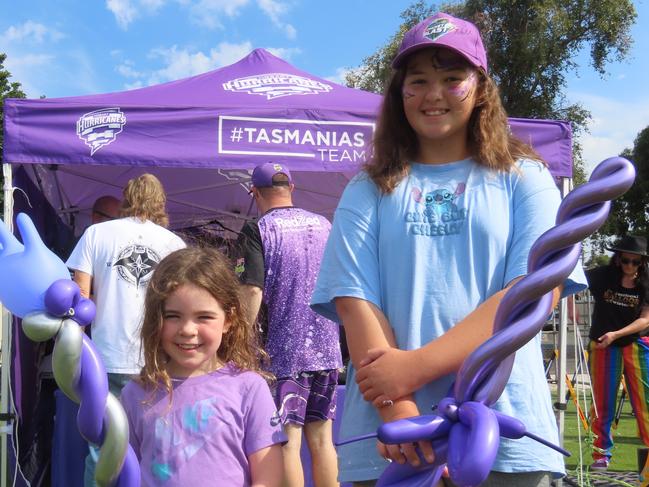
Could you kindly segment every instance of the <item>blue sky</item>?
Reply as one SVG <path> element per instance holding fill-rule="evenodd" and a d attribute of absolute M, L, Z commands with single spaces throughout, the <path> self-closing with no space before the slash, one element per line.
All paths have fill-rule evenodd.
<path fill-rule="evenodd" d="M 413 2 L 396 0 L 24 0 L 8 0 L 0 8 L 0 51 L 9 55 L 4 65 L 21 84 L 29 97 L 58 97 L 118 91 L 182 78 L 230 64 L 257 47 L 266 48 L 305 71 L 335 81 L 342 81 L 345 70 L 358 66 L 364 58 L 383 45 L 396 30 L 400 22 L 399 13 Z M 631 146 L 638 132 L 649 125 L 649 92 L 645 84 L 649 74 L 649 0 L 635 0 L 638 18 L 632 32 L 635 44 L 628 60 L 607 66 L 609 73 L 603 80 L 588 64 L 587 54 L 579 57 L 579 75 L 569 75 L 568 100 L 581 102 L 593 115 L 589 134 L 581 138 L 588 167 Z"/>

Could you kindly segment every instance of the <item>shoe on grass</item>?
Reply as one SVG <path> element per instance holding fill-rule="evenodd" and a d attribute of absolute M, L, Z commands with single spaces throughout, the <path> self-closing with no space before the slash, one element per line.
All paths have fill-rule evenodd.
<path fill-rule="evenodd" d="M 609 461 L 607 458 L 603 457 L 596 460 L 591 464 L 589 469 L 592 471 L 605 471 L 608 469 Z"/>

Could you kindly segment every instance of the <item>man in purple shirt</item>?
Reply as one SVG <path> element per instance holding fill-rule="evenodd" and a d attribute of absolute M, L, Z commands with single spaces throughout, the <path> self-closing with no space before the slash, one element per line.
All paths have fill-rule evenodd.
<path fill-rule="evenodd" d="M 252 173 L 252 193 L 261 216 L 257 220 L 247 222 L 242 229 L 238 244 L 237 272 L 240 277 L 249 306 L 251 323 L 255 323 L 262 301 L 267 305 L 268 331 L 265 348 L 270 357 L 270 370 L 277 378 L 274 394 L 276 403 L 288 440 L 284 448 L 285 475 L 288 487 L 303 486 L 304 480 L 300 457 L 301 438 L 303 429 L 312 457 L 312 475 L 316 486 L 337 485 L 337 461 L 332 439 L 332 421 L 335 415 L 336 391 L 338 369 L 342 366 L 338 325 L 313 312 L 309 304 L 331 225 L 325 217 L 292 206 L 293 181 L 286 165 L 269 162 L 256 167 Z"/>

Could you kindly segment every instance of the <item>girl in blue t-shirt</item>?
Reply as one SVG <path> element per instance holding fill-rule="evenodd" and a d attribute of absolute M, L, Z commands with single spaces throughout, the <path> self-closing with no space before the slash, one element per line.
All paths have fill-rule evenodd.
<path fill-rule="evenodd" d="M 158 264 L 147 289 L 141 339 L 145 363 L 138 379 L 127 384 L 121 397 L 129 422 L 131 444 L 140 462 L 143 486 L 164 485 L 168 487 L 210 484 L 224 486 L 280 486 L 283 478 L 281 445 L 285 440 L 270 391 L 258 365 L 260 353 L 240 301 L 238 282 L 227 259 L 219 251 L 203 248 L 187 248 L 172 253 Z"/>
<path fill-rule="evenodd" d="M 406 33 L 393 63 L 394 72 L 386 90 L 374 140 L 373 156 L 362 172 L 350 182 L 339 203 L 312 302 L 315 311 L 343 323 L 351 358 L 341 430 L 346 438 L 371 433 L 382 423 L 425 413 L 447 394 L 453 376 L 467 356 L 491 335 L 495 311 L 506 290 L 527 271 L 527 257 L 533 241 L 553 224 L 560 197 L 551 175 L 534 150 L 513 136 L 494 81 L 489 76 L 485 50 L 476 26 L 441 12 L 421 22 Z M 542 364 L 539 339 L 529 342 L 517 355 L 508 386 L 495 407 L 526 422 L 528 430 L 557 442 L 557 432 Z M 563 461 L 555 451 L 525 439 L 502 441 L 493 471 L 485 485 L 542 486 L 563 473 Z M 414 445 L 378 445 L 378 455 L 367 440 L 339 447 L 339 480 L 372 485 L 388 464 L 383 459 L 420 464 Z M 435 457 L 429 442 L 418 445 L 427 462 Z"/>

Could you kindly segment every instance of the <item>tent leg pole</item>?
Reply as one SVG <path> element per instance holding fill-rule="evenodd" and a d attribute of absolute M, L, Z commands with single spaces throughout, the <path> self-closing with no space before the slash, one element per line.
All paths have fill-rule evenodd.
<path fill-rule="evenodd" d="M 10 409 L 11 400 L 9 396 L 11 351 L 11 331 L 12 317 L 6 308 L 0 304 L 2 324 L 2 332 L 0 346 L 1 350 L 0 399 L 0 447 L 1 451 L 0 460 L 0 486 L 5 487 L 10 484 L 9 480 L 8 461 L 10 444 L 8 440 L 9 435 L 13 435 L 13 413 Z M 3 219 L 9 231 L 13 231 L 13 201 L 12 168 L 10 164 L 3 163 L 4 191 L 4 200 Z M 17 463 L 18 458 L 14 458 Z"/>
<path fill-rule="evenodd" d="M 567 406 L 566 397 L 566 392 L 567 386 L 564 379 L 566 375 L 567 365 L 567 325 L 568 309 L 567 298 L 560 299 L 559 310 L 558 364 L 557 383 L 557 400 L 555 404 L 557 412 L 557 419 L 559 443 L 562 447 L 564 445 L 565 423 L 565 411 Z M 569 178 L 562 178 L 560 190 L 562 199 L 572 190 L 572 180 Z M 555 484 L 558 487 L 563 487 L 563 483 L 560 478 Z M 577 265 L 582 265 L 580 260 Z"/>
<path fill-rule="evenodd" d="M 555 404 L 557 411 L 557 419 L 559 438 L 559 444 L 563 447 L 565 428 L 565 411 L 567 406 L 566 395 L 567 386 L 565 381 L 567 366 L 567 297 L 560 300 L 559 317 L 559 350 L 558 365 L 557 388 L 557 400 Z M 556 485 L 563 485 L 560 479 Z"/>

